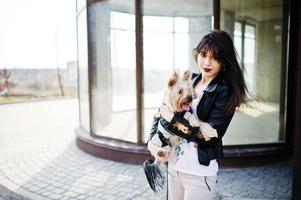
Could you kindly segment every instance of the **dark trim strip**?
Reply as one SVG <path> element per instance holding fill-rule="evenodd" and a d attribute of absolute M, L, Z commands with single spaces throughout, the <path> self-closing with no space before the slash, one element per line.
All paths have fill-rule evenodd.
<path fill-rule="evenodd" d="M 301 55 L 301 16 L 300 12 L 301 8 L 301 2 L 298 0 L 291 0 L 290 30 L 291 34 L 290 43 L 290 56 L 292 63 L 290 66 L 292 75 L 289 80 L 293 81 L 291 85 L 293 87 L 287 87 L 292 91 L 294 100 L 291 108 L 292 110 L 290 119 L 293 121 L 292 126 L 292 131 L 294 138 L 292 138 L 294 147 L 293 177 L 292 178 L 292 199 L 297 200 L 301 199 L 301 169 L 300 171 L 301 165 L 301 111 Z"/>
<path fill-rule="evenodd" d="M 140 0 L 135 0 L 135 20 L 136 40 L 136 87 L 137 115 L 137 144 L 140 145 L 143 143 L 142 138 L 142 134 L 144 130 L 143 127 L 143 75 L 143 34 L 142 5 L 142 1 Z"/>
<path fill-rule="evenodd" d="M 213 25 L 214 27 L 213 28 L 217 30 L 221 29 L 220 28 L 220 0 L 214 0 L 213 3 L 213 9 L 214 23 L 213 21 L 214 25 Z"/>
<path fill-rule="evenodd" d="M 289 34 L 288 29 L 289 21 L 288 23 L 289 17 L 289 2 L 287 1 L 283 1 L 283 5 L 282 24 L 282 50 L 281 69 L 280 96 L 280 100 L 279 121 L 279 135 L 278 137 L 279 141 L 285 141 L 286 144 L 289 144 L 288 131 L 287 133 L 286 127 L 287 109 L 287 102 L 288 98 L 289 98 L 287 94 L 288 88 L 287 89 L 288 71 L 288 57 L 289 53 L 288 49 L 289 47 L 288 43 L 289 39 Z"/>
<path fill-rule="evenodd" d="M 295 71 L 296 61 L 296 55 L 299 56 L 296 52 L 296 46 L 297 46 L 295 42 L 296 38 L 296 24 L 294 15 L 298 15 L 297 14 L 293 12 L 293 0 L 289 0 L 288 11 L 288 27 L 287 50 L 287 78 L 286 82 L 287 86 L 286 96 L 287 94 L 286 105 L 286 110 L 285 127 L 286 125 L 285 136 L 286 142 L 289 146 L 293 148 L 294 138 L 294 122 L 295 108 L 294 106 L 296 102 L 295 90 L 296 84 L 295 85 L 296 75 Z"/>
<path fill-rule="evenodd" d="M 86 152 L 95 156 L 126 163 L 136 164 L 140 164 L 147 159 L 151 159 L 151 156 L 146 146 L 147 145 L 138 145 L 134 143 L 98 136 L 98 137 L 93 136 L 83 128 L 79 127 L 75 130 L 77 139 L 76 139 L 78 147 Z M 246 148 L 245 146 L 241 147 L 225 147 L 224 152 L 225 158 L 219 159 L 219 163 L 223 166 L 240 166 L 244 165 L 249 166 L 266 164 L 270 164 L 284 160 L 288 160 L 291 156 L 291 152 L 283 146 L 276 146 L 270 145 L 272 146 L 259 148 L 261 147 Z"/>

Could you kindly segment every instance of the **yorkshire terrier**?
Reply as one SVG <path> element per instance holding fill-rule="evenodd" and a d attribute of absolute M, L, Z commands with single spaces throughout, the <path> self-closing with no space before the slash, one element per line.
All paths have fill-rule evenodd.
<path fill-rule="evenodd" d="M 179 72 L 174 72 L 168 81 L 168 82 L 163 101 L 169 108 L 172 112 L 177 113 L 183 113 L 183 117 L 187 120 L 192 127 L 198 127 L 199 131 L 195 136 L 200 139 L 209 140 L 213 137 L 217 137 L 217 132 L 207 123 L 200 121 L 195 114 L 191 113 L 191 106 L 192 102 L 195 97 L 194 91 L 192 85 L 191 76 L 191 72 L 188 70 L 186 70 L 181 78 Z M 174 152 L 176 147 L 179 143 L 181 139 L 180 137 L 169 132 L 165 130 L 158 121 L 158 130 L 151 138 L 148 142 L 148 148 L 151 153 L 155 158 L 155 161 L 151 160 L 145 161 L 143 165 L 146 176 L 151 188 L 156 192 L 161 188 L 163 188 L 164 182 L 164 177 L 162 173 L 165 165 L 169 158 Z M 185 134 L 189 132 L 188 128 L 183 125 L 179 123 L 176 127 L 179 129 Z M 156 117 L 159 117 L 159 114 L 156 114 Z M 161 141 L 163 137 L 165 141 Z M 194 146 L 197 146 L 196 142 Z"/>

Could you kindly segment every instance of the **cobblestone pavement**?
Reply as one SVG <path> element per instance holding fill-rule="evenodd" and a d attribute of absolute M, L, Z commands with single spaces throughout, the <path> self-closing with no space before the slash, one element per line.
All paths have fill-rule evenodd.
<path fill-rule="evenodd" d="M 155 194 L 150 190 L 143 173 L 141 166 L 125 164 L 94 157 L 80 150 L 76 145 L 74 131 L 78 118 L 77 101 L 73 99 L 7 105 L 1 105 L 0 119 L 1 123 L 0 142 L 0 199 L 48 200 L 107 200 L 130 200 L 134 199 L 139 200 L 161 200 L 165 199 L 165 191 Z M 221 168 L 218 174 L 218 182 L 216 192 L 216 200 L 222 199 L 229 200 L 272 199 L 291 199 L 291 162 L 283 162 L 271 166 L 240 168 Z"/>

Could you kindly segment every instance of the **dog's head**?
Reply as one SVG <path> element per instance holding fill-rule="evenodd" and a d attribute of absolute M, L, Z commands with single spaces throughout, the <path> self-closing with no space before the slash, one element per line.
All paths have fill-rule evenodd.
<path fill-rule="evenodd" d="M 175 112 L 189 111 L 192 100 L 194 95 L 193 90 L 191 78 L 191 72 L 188 70 L 184 72 L 183 76 L 180 76 L 178 72 L 173 72 L 173 73 L 168 82 L 168 85 L 166 90 L 165 95 L 164 101 L 167 106 L 169 106 L 172 111 Z"/>

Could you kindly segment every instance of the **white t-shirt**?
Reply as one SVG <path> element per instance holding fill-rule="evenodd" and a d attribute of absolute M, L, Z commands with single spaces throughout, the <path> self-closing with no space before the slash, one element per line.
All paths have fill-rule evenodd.
<path fill-rule="evenodd" d="M 174 152 L 172 152 L 172 156 L 169 160 L 169 165 L 174 169 L 183 173 L 199 176 L 214 176 L 217 174 L 218 168 L 218 164 L 216 160 L 211 160 L 209 166 L 201 165 L 198 160 L 198 156 L 197 149 L 195 146 L 195 143 L 191 142 L 188 143 L 186 139 L 181 139 L 179 143 L 176 147 Z M 197 99 L 193 100 L 192 105 L 192 110 L 194 114 L 196 112 L 196 108 L 202 96 L 201 94 Z"/>

